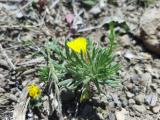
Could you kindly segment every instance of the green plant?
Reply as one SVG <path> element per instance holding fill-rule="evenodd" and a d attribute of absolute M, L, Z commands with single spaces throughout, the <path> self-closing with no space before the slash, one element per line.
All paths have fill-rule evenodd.
<path fill-rule="evenodd" d="M 59 80 L 58 82 L 58 86 L 61 87 L 65 87 L 72 90 L 76 90 L 77 89 L 81 91 L 80 101 L 86 100 L 90 98 L 92 95 L 92 87 L 95 86 L 97 90 L 98 93 L 102 93 L 101 86 L 107 84 L 111 86 L 118 86 L 120 82 L 116 80 L 115 75 L 118 69 L 119 69 L 119 65 L 114 62 L 114 58 L 113 51 L 115 48 L 115 33 L 113 24 L 111 24 L 110 27 L 109 42 L 111 43 L 105 48 L 100 47 L 102 46 L 98 46 L 94 43 L 87 39 L 82 37 L 76 38 L 75 40 L 69 41 L 65 43 L 65 49 L 66 50 L 62 51 L 57 43 L 53 42 L 49 42 L 46 47 L 49 52 L 48 53 L 53 55 L 54 52 L 56 57 L 57 58 L 52 57 L 46 58 L 49 62 L 48 66 L 41 69 L 40 74 L 42 79 L 48 80 L 50 73 L 49 71 L 51 71 L 53 66 L 54 66 L 54 72 L 57 76 Z M 46 54 L 44 51 L 44 56 L 46 56 Z"/>
<path fill-rule="evenodd" d="M 108 84 L 112 86 L 114 86 L 118 84 L 120 82 L 116 80 L 114 80 L 114 76 L 118 69 L 119 69 L 119 65 L 115 63 L 114 62 L 113 49 L 115 48 L 114 43 L 115 38 L 115 34 L 114 30 L 113 25 L 110 25 L 110 32 L 109 37 L 110 43 L 108 47 L 107 48 L 103 48 L 99 46 L 95 46 L 92 42 L 87 40 L 87 44 L 88 42 L 86 53 L 83 52 L 83 48 L 80 53 L 78 53 L 74 50 L 75 48 L 78 49 L 78 43 L 80 42 L 74 43 L 73 44 L 73 46 L 73 47 L 68 46 L 66 42 L 66 46 L 65 44 L 66 52 L 66 63 L 65 67 L 68 73 L 71 75 L 72 79 L 65 80 L 60 82 L 61 85 L 68 86 L 68 88 L 73 89 L 77 89 L 79 86 L 81 89 L 81 95 L 80 100 L 82 101 L 86 99 L 90 98 L 90 97 L 92 93 L 92 86 L 95 85 L 98 91 L 98 92 L 102 92 L 100 88 L 100 85 Z M 85 39 L 83 38 L 77 38 L 80 39 Z M 77 46 L 74 46 L 75 45 L 77 45 Z"/>

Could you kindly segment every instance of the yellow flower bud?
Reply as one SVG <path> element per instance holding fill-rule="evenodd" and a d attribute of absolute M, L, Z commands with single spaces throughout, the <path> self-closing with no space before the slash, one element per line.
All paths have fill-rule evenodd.
<path fill-rule="evenodd" d="M 87 45 L 87 41 L 86 38 L 82 37 L 79 37 L 71 41 L 67 42 L 67 46 L 75 52 L 80 53 L 82 51 L 83 54 L 86 54 Z"/>
<path fill-rule="evenodd" d="M 39 97 L 41 93 L 41 89 L 36 85 L 34 84 L 30 84 L 32 85 L 28 85 L 28 92 L 30 97 L 34 99 Z"/>

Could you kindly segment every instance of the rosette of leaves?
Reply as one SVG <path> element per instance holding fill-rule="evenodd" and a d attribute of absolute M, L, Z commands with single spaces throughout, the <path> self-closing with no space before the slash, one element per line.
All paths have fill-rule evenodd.
<path fill-rule="evenodd" d="M 87 48 L 86 53 L 82 52 L 78 53 L 70 49 L 67 45 L 67 42 L 65 46 L 66 56 L 66 62 L 65 67 L 67 72 L 71 77 L 71 79 L 68 79 L 60 82 L 59 85 L 65 86 L 70 89 L 75 89 L 80 88 L 81 92 L 80 102 L 81 101 L 86 100 L 90 98 L 92 95 L 92 87 L 95 86 L 97 90 L 98 93 L 101 93 L 102 91 L 100 86 L 103 85 L 107 84 L 112 86 L 116 86 L 119 84 L 119 80 L 115 80 L 115 77 L 114 77 L 116 73 L 119 68 L 119 65 L 115 63 L 114 64 L 114 59 L 113 50 L 115 47 L 115 33 L 113 25 L 110 25 L 110 29 L 109 40 L 110 42 L 108 46 L 109 47 L 103 48 L 99 46 L 95 46 L 94 43 L 88 41 L 87 39 Z"/>

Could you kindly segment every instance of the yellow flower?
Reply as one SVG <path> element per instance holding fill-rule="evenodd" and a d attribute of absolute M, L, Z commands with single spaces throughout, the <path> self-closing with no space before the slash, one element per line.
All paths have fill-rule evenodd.
<path fill-rule="evenodd" d="M 78 53 L 80 53 L 82 50 L 83 54 L 86 54 L 87 45 L 87 41 L 86 38 L 83 37 L 79 37 L 71 41 L 67 42 L 67 46 L 74 51 Z"/>
<path fill-rule="evenodd" d="M 30 97 L 34 99 L 40 96 L 41 92 L 41 90 L 37 85 L 33 84 L 32 84 L 28 86 L 28 92 Z"/>

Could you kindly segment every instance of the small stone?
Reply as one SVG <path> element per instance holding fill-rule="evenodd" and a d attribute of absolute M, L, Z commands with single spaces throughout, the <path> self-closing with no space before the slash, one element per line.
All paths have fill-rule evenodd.
<path fill-rule="evenodd" d="M 104 120 L 104 118 L 102 114 L 101 113 L 97 113 L 98 117 L 99 118 L 101 119 L 99 120 Z"/>
<path fill-rule="evenodd" d="M 135 86 L 132 92 L 135 94 L 139 93 L 141 90 L 142 89 L 138 86 Z"/>
<path fill-rule="evenodd" d="M 156 90 L 158 95 L 160 95 L 160 88 L 159 88 Z"/>
<path fill-rule="evenodd" d="M 152 83 L 150 86 L 153 90 L 157 90 L 158 87 L 156 83 Z"/>
<path fill-rule="evenodd" d="M 127 84 L 127 89 L 131 91 L 133 89 L 134 85 L 132 83 L 128 83 L 130 84 Z"/>
<path fill-rule="evenodd" d="M 141 82 L 143 82 L 145 86 L 150 85 L 151 81 L 152 81 L 152 77 L 150 73 L 145 73 L 143 74 L 142 74 L 141 78 Z"/>
<path fill-rule="evenodd" d="M 144 113 L 146 110 L 145 106 L 143 105 L 134 105 L 133 104 L 132 109 L 140 113 Z"/>
<path fill-rule="evenodd" d="M 141 117 L 142 113 L 141 113 L 137 111 L 135 111 L 135 116 L 137 117 Z"/>
<path fill-rule="evenodd" d="M 99 98 L 98 101 L 102 101 L 100 102 L 107 104 L 108 102 L 107 98 L 109 98 L 107 96 L 103 95 L 102 95 L 101 99 L 99 96 L 96 98 Z M 93 96 L 93 98 L 94 98 L 94 97 Z"/>
<path fill-rule="evenodd" d="M 155 112 L 155 114 L 159 112 L 160 110 L 160 106 L 156 106 L 151 109 L 154 114 Z"/>
<path fill-rule="evenodd" d="M 34 120 L 38 120 L 39 117 L 36 115 L 34 115 L 33 118 Z"/>
<path fill-rule="evenodd" d="M 33 116 L 33 113 L 31 112 L 30 112 L 26 115 L 30 118 L 34 117 Z"/>
<path fill-rule="evenodd" d="M 149 110 L 150 110 L 150 106 L 146 106 L 146 109 Z"/>
<path fill-rule="evenodd" d="M 128 101 L 122 101 L 122 107 L 127 107 L 128 105 Z"/>
<path fill-rule="evenodd" d="M 126 92 L 127 99 L 128 98 L 130 98 L 134 97 L 134 94 L 130 92 Z"/>
<path fill-rule="evenodd" d="M 116 118 L 115 114 L 114 114 L 110 112 L 108 116 L 109 120 L 116 120 Z"/>
<path fill-rule="evenodd" d="M 131 82 L 135 83 L 136 82 L 139 80 L 140 80 L 140 76 L 136 74 L 133 74 L 131 77 Z"/>
<path fill-rule="evenodd" d="M 127 11 L 133 11 L 137 8 L 136 7 L 132 5 L 128 5 L 127 7 Z"/>
<path fill-rule="evenodd" d="M 23 16 L 22 12 L 17 12 L 16 17 L 16 18 L 20 19 L 24 17 Z"/>
<path fill-rule="evenodd" d="M 127 107 L 128 106 L 128 102 L 125 95 L 123 96 L 124 95 L 120 96 L 120 102 L 121 100 L 122 107 Z"/>
<path fill-rule="evenodd" d="M 135 57 L 135 55 L 129 51 L 127 51 L 124 55 L 125 58 L 129 60 L 136 58 Z"/>
<path fill-rule="evenodd" d="M 125 120 L 125 114 L 129 113 L 127 112 L 123 107 L 121 111 L 117 111 L 115 112 L 116 118 L 118 120 Z"/>
<path fill-rule="evenodd" d="M 129 115 L 133 117 L 135 116 L 135 113 L 132 111 L 131 112 L 130 110 Z"/>
<path fill-rule="evenodd" d="M 140 35 L 142 39 L 139 40 L 142 40 L 146 48 L 160 55 L 160 40 L 156 38 L 158 37 L 156 33 L 160 30 L 157 29 L 159 29 L 160 23 L 159 24 L 160 19 L 159 10 L 160 12 L 160 7 L 155 8 L 157 7 L 152 8 L 152 7 L 150 8 L 145 10 L 144 14 L 142 15 L 140 19 L 140 23 L 141 35 Z"/>
<path fill-rule="evenodd" d="M 144 103 L 144 99 L 145 95 L 144 94 L 140 94 L 136 96 L 135 99 L 135 100 L 138 105 L 142 105 L 140 104 Z"/>
<path fill-rule="evenodd" d="M 4 79 L 5 78 L 4 75 L 0 74 L 0 79 Z"/>
<path fill-rule="evenodd" d="M 99 3 L 99 7 L 102 9 L 106 8 L 107 3 L 106 0 L 100 0 Z"/>
<path fill-rule="evenodd" d="M 121 105 L 121 103 L 118 96 L 116 94 L 112 94 L 112 98 L 116 105 L 120 107 Z"/>
<path fill-rule="evenodd" d="M 152 107 L 156 105 L 158 99 L 156 94 L 152 94 L 145 96 L 145 103 L 151 106 Z"/>
<path fill-rule="evenodd" d="M 5 91 L 6 90 L 0 87 L 0 93 L 4 93 Z"/>
<path fill-rule="evenodd" d="M 101 11 L 100 7 L 96 5 L 96 6 L 93 7 L 89 12 L 94 15 L 97 15 L 102 12 Z"/>
<path fill-rule="evenodd" d="M 109 102 L 108 106 L 109 104 L 109 107 L 114 108 L 115 108 L 115 103 L 113 102 Z"/>
<path fill-rule="evenodd" d="M 133 99 L 129 99 L 128 103 L 129 101 L 129 105 L 131 105 L 131 106 L 135 104 L 135 100 Z"/>
<path fill-rule="evenodd" d="M 121 37 L 120 40 L 122 41 L 120 41 L 122 45 L 122 46 L 126 47 L 130 46 L 131 42 L 130 43 L 130 39 L 128 35 L 125 35 Z"/>

